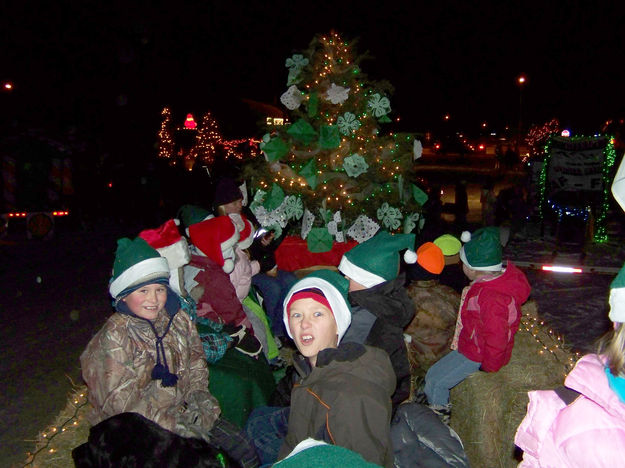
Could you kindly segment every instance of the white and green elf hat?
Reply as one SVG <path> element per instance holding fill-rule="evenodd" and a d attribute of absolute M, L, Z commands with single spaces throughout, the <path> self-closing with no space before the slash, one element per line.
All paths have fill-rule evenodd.
<path fill-rule="evenodd" d="M 459 251 L 461 261 L 468 267 L 474 270 L 481 271 L 502 271 L 502 248 L 499 231 L 499 227 L 486 227 L 476 230 L 472 235 L 467 231 L 462 232 L 461 240 L 466 243 Z"/>
<path fill-rule="evenodd" d="M 293 338 L 289 326 L 289 320 L 288 307 L 293 296 L 298 293 L 307 290 L 319 290 L 327 300 L 337 325 L 338 341 L 339 343 L 351 323 L 352 316 L 348 296 L 349 282 L 337 272 L 330 270 L 322 269 L 314 272 L 306 276 L 294 284 L 287 294 L 283 303 L 283 319 L 288 335 Z"/>
<path fill-rule="evenodd" d="M 167 284 L 170 276 L 170 271 L 167 259 L 163 257 L 142 238 L 138 237 L 136 239 L 122 238 L 117 241 L 117 248 L 116 255 L 113 267 L 113 274 L 109 284 L 109 291 L 112 297 L 117 299 L 119 294 L 130 289 L 134 286 L 143 284 L 149 281 L 159 282 L 160 280 Z"/>
<path fill-rule="evenodd" d="M 397 234 L 393 235 L 386 231 L 381 231 L 370 239 L 354 247 L 343 255 L 338 268 L 344 275 L 366 287 L 369 288 L 396 278 L 399 270 L 399 251 L 408 249 L 404 255 L 404 260 L 408 263 L 415 263 L 418 255 L 414 252 L 415 234 Z"/>
<path fill-rule="evenodd" d="M 610 285 L 609 304 L 610 306 L 609 319 L 614 322 L 625 323 L 625 264 Z"/>

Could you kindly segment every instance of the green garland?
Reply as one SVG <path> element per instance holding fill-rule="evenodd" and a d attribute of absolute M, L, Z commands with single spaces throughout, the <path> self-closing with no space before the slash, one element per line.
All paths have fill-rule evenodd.
<path fill-rule="evenodd" d="M 595 221 L 595 232 L 593 238 L 594 243 L 602 243 L 608 241 L 606 222 L 610 201 L 610 185 L 612 178 L 612 169 L 615 163 L 616 155 L 613 136 L 604 136 L 609 141 L 603 151 L 604 159 L 602 171 L 603 195 L 603 200 Z M 552 155 L 550 151 L 554 134 L 548 140 L 544 148 L 544 155 L 543 165 L 539 177 L 539 213 L 541 220 L 544 220 L 545 200 L 546 187 L 548 167 Z M 571 138 L 572 141 L 586 140 L 590 137 L 580 136 Z"/>

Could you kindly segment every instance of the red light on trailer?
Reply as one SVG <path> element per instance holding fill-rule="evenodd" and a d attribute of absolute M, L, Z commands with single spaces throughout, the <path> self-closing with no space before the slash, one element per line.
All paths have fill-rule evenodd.
<path fill-rule="evenodd" d="M 560 266 L 550 265 L 543 265 L 542 268 L 543 271 L 549 271 L 563 273 L 582 273 L 582 269 L 581 268 L 571 267 Z"/>

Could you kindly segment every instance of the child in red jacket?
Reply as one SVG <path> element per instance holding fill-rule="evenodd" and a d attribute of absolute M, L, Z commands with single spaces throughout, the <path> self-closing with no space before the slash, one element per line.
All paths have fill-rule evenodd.
<path fill-rule="evenodd" d="M 464 288 L 453 340 L 451 346 L 452 351 L 434 364 L 426 373 L 424 390 L 431 408 L 443 416 L 444 421 L 450 416 L 449 390 L 479 369 L 488 372 L 495 372 L 509 362 L 514 342 L 514 336 L 519 326 L 522 304 L 528 299 L 531 288 L 524 274 L 510 262 L 502 269 L 502 251 L 498 227 L 487 227 L 475 231 L 472 237 L 468 232 L 463 233 L 462 240 L 467 242 L 460 251 L 464 274 L 471 280 L 470 285 Z"/>

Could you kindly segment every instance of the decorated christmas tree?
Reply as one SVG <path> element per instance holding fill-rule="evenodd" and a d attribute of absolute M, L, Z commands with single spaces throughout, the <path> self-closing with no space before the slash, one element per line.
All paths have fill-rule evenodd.
<path fill-rule="evenodd" d="M 251 185 L 253 200 L 250 207 L 261 224 L 281 232 L 289 222 L 296 226 L 302 238 L 308 238 L 308 245 L 331 246 L 333 241 L 344 242 L 347 236 L 361 242 L 372 236 L 381 228 L 394 232 L 412 232 L 422 224 L 420 208 L 427 198 L 424 192 L 411 182 L 411 170 L 415 159 L 421 156 L 421 144 L 411 134 L 383 134 L 381 127 L 391 123 L 392 108 L 390 98 L 393 89 L 389 83 L 370 81 L 359 66 L 364 57 L 355 55 L 354 44 L 343 39 L 336 33 L 314 37 L 307 50 L 286 59 L 286 90 L 279 100 L 289 111 L 289 125 L 274 127 L 265 134 L 260 146 L 266 158 L 258 158 L 247 165 L 244 175 Z"/>

